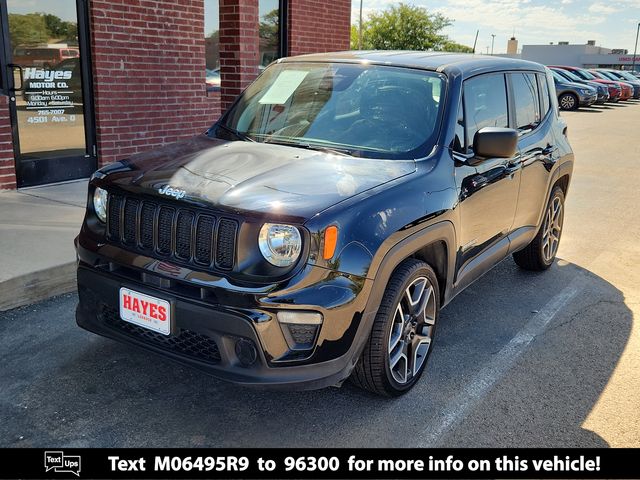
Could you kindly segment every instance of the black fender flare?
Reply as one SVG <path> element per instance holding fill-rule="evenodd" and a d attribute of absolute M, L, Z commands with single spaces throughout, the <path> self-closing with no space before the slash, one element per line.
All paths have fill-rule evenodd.
<path fill-rule="evenodd" d="M 453 223 L 448 220 L 443 220 L 420 230 L 410 235 L 394 245 L 381 258 L 375 257 L 371 268 L 375 267 L 374 280 L 367 300 L 362 319 L 355 337 L 355 345 L 352 351 L 351 363 L 349 367 L 349 373 L 356 364 L 360 357 L 372 329 L 374 320 L 388 283 L 394 271 L 400 263 L 424 247 L 432 243 L 441 241 L 445 243 L 447 251 L 447 275 L 445 281 L 444 304 L 451 294 L 455 267 L 456 245 L 456 235 Z"/>

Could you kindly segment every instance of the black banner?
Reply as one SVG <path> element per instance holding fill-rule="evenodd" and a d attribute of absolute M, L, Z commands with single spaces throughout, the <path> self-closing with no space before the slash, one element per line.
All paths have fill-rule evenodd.
<path fill-rule="evenodd" d="M 0 449 L 0 478 L 43 479 L 83 478 L 106 479 L 183 479 L 214 478 L 247 479 L 261 478 L 266 479 L 312 478 L 325 479 L 393 478 L 399 479 L 435 478 L 448 479 L 471 478 L 540 478 L 610 478 L 640 478 L 640 449 L 76 449 L 51 448 L 47 449 Z"/>

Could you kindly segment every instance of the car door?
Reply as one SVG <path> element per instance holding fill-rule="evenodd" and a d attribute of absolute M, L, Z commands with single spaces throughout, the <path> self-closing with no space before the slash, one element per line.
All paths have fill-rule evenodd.
<path fill-rule="evenodd" d="M 550 80 L 546 75 L 532 72 L 509 73 L 509 84 L 513 101 L 515 126 L 519 133 L 518 149 L 520 153 L 521 177 L 517 208 L 514 221 L 511 250 L 512 251 L 529 242 L 534 235 L 547 199 L 551 170 L 559 156 L 559 151 L 555 144 L 555 138 L 553 130 L 555 115 L 551 108 L 550 89 Z"/>
<path fill-rule="evenodd" d="M 459 115 L 459 121 L 464 127 L 464 138 L 459 154 L 454 154 L 456 161 L 455 174 L 459 192 L 459 224 L 456 287 L 463 288 L 508 254 L 508 238 L 515 216 L 519 184 L 519 173 L 516 158 L 490 158 L 478 159 L 473 152 L 473 138 L 478 131 L 485 127 L 509 127 L 510 123 L 506 79 L 503 73 L 482 74 L 466 80 L 463 85 L 462 111 Z"/>

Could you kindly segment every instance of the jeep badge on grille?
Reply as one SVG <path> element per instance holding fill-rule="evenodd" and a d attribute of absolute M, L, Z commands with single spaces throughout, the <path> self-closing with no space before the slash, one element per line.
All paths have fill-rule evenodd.
<path fill-rule="evenodd" d="M 175 197 L 176 199 L 180 199 L 184 197 L 186 195 L 186 191 L 179 189 L 174 188 L 169 185 L 165 185 L 165 186 L 158 190 L 158 193 L 164 195 Z"/>

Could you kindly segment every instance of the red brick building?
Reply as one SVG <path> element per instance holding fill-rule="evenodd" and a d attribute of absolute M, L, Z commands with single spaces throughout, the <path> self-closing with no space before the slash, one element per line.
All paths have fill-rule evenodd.
<path fill-rule="evenodd" d="M 0 31 L 2 35 L 0 86 L 0 190 L 87 177 L 98 166 L 202 131 L 209 126 L 266 64 L 281 56 L 349 48 L 351 1 L 285 0 L 67 0 L 63 2 L 0 0 Z"/>

